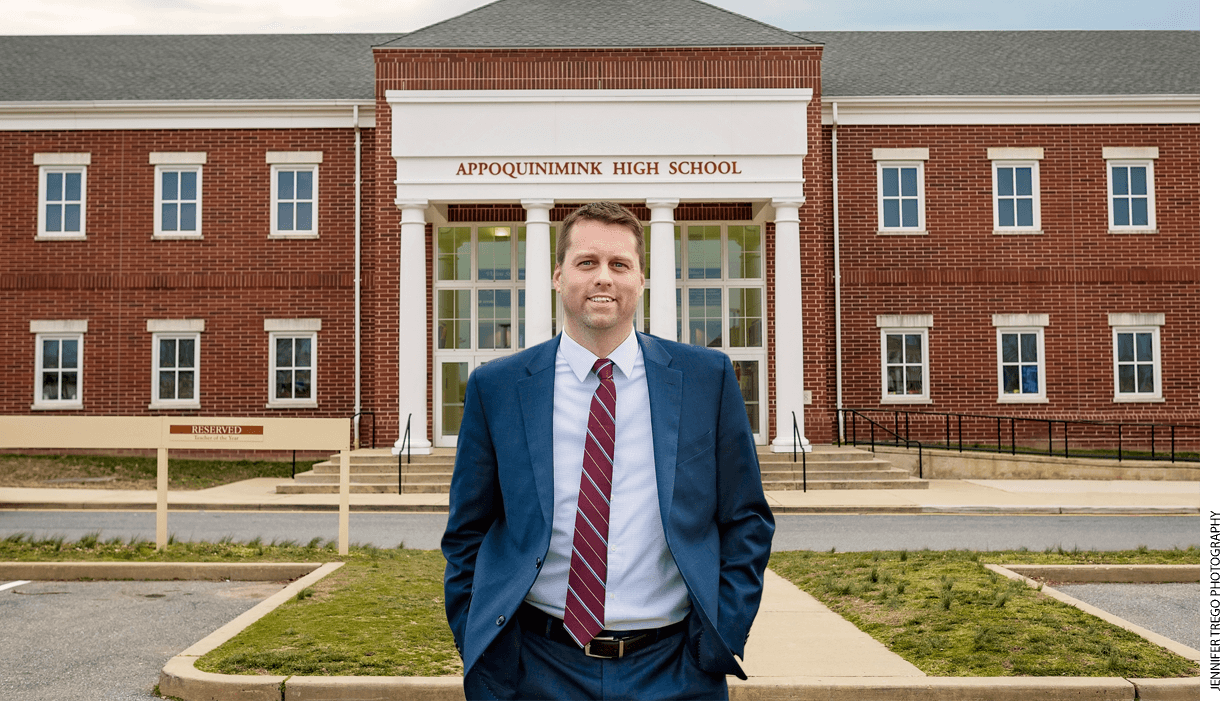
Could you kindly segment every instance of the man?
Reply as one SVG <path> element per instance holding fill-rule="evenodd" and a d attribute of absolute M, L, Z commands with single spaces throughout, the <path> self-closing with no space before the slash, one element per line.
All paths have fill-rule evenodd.
<path fill-rule="evenodd" d="M 450 516 L 444 537 L 446 609 L 464 667 L 467 698 L 726 698 L 726 673 L 746 678 L 737 661 L 759 606 L 774 525 L 763 493 L 753 440 L 731 361 L 721 352 L 634 333 L 634 315 L 644 287 L 644 238 L 638 219 L 618 204 L 600 202 L 582 206 L 561 224 L 553 282 L 562 302 L 563 333 L 550 341 L 475 369 L 468 383 L 450 497 Z"/>

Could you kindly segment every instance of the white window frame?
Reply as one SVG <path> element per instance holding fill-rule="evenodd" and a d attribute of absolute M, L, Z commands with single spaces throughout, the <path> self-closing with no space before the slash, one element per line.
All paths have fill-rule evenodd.
<path fill-rule="evenodd" d="M 314 408 L 318 407 L 319 349 L 319 333 L 321 326 L 321 319 L 265 319 L 265 330 L 269 336 L 267 385 L 268 393 L 267 408 Z M 311 373 L 310 394 L 309 398 L 277 398 L 276 393 L 276 375 L 278 368 L 276 360 L 276 344 L 279 339 L 302 339 L 311 338 Z"/>
<path fill-rule="evenodd" d="M 1046 384 L 1045 340 L 1045 329 L 1049 324 L 1049 314 L 997 314 L 992 316 L 992 323 L 996 330 L 997 382 L 999 403 L 1047 403 Z M 1004 334 L 1036 334 L 1037 340 L 1038 393 L 1006 393 L 1004 386 L 1003 338 Z M 1022 364 L 1018 358 L 1017 367 Z"/>
<path fill-rule="evenodd" d="M 266 152 L 266 162 L 270 167 L 270 239 L 312 239 L 319 238 L 320 227 L 319 212 L 319 165 L 323 160 L 323 152 Z M 279 173 L 310 171 L 312 176 L 311 211 L 312 225 L 310 229 L 282 230 L 278 228 L 278 211 L 280 202 L 278 188 Z M 302 200 L 292 199 L 296 203 Z"/>
<path fill-rule="evenodd" d="M 153 188 L 153 238 L 159 240 L 194 240 L 203 238 L 204 191 L 203 166 L 207 161 L 207 154 L 203 152 L 150 152 L 149 163 L 155 166 Z M 194 172 L 196 176 L 196 231 L 166 230 L 162 228 L 162 209 L 164 202 L 162 195 L 162 175 L 168 172 Z M 179 205 L 189 200 L 177 200 L 173 201 Z"/>
<path fill-rule="evenodd" d="M 35 334 L 35 364 L 32 410 L 83 410 L 84 376 L 84 336 L 88 329 L 88 322 L 84 320 L 30 321 L 30 332 Z M 43 342 L 72 340 L 77 341 L 77 390 L 75 399 L 67 400 L 50 400 L 42 398 L 43 353 Z"/>
<path fill-rule="evenodd" d="M 878 234 L 885 235 L 924 235 L 928 233 L 926 227 L 925 163 L 929 158 L 929 148 L 877 148 L 872 150 L 873 159 L 876 163 L 876 171 Z M 889 227 L 885 225 L 885 213 L 884 168 L 917 168 L 918 206 L 918 226 L 910 227 L 901 226 Z"/>
<path fill-rule="evenodd" d="M 151 333 L 152 343 L 151 366 L 151 396 L 150 409 L 200 409 L 200 388 L 202 371 L 201 364 L 201 335 L 204 330 L 204 319 L 180 319 L 178 320 L 147 320 L 147 331 Z M 182 339 L 194 339 L 194 376 L 193 399 L 163 399 L 159 398 L 160 348 L 160 342 L 164 340 L 179 340 Z"/>
<path fill-rule="evenodd" d="M 91 161 L 91 153 L 35 153 L 33 163 L 39 166 L 38 201 L 38 210 L 36 240 L 46 241 L 86 240 L 87 236 L 87 185 L 88 167 Z M 53 173 L 78 173 L 81 177 L 81 199 L 76 203 L 80 205 L 79 232 L 47 231 L 47 177 Z M 61 200 L 59 204 L 64 204 L 66 200 Z"/>
<path fill-rule="evenodd" d="M 881 404 L 932 404 L 930 394 L 930 369 L 929 338 L 930 330 L 933 325 L 933 316 L 928 313 L 918 315 L 882 315 L 877 317 L 877 325 L 880 329 L 880 351 Z M 889 394 L 888 349 L 888 335 L 916 334 L 921 336 L 922 361 L 921 365 L 922 383 L 922 393 L 917 395 Z"/>
<path fill-rule="evenodd" d="M 1040 165 L 1038 160 L 993 160 L 992 165 L 992 177 L 994 232 L 1001 234 L 1042 234 L 1040 198 Z M 1010 168 L 1014 170 L 1023 167 L 1031 168 L 1032 206 L 1033 225 L 1027 226 L 1012 225 L 1008 226 L 1002 224 L 1000 218 L 1000 197 L 1012 198 L 1014 202 L 1019 199 L 1015 194 L 1009 195 L 1001 195 L 999 191 L 999 181 L 998 172 L 1000 168 Z"/>
<path fill-rule="evenodd" d="M 1108 322 L 1111 328 L 1113 401 L 1117 403 L 1164 402 L 1162 387 L 1162 366 L 1160 329 L 1165 323 L 1164 314 L 1108 314 Z M 1120 333 L 1152 333 L 1153 374 L 1154 390 L 1148 393 L 1136 392 L 1125 393 L 1120 391 L 1119 382 L 1119 373 L 1120 363 L 1118 337 Z"/>
<path fill-rule="evenodd" d="M 1108 225 L 1108 233 L 1127 234 L 1139 233 L 1144 234 L 1157 233 L 1158 227 L 1156 216 L 1156 183 L 1154 175 L 1154 161 L 1158 156 L 1158 149 L 1154 147 L 1105 147 L 1103 151 L 1103 157 L 1106 161 L 1106 182 Z M 1147 204 L 1148 223 L 1144 226 L 1132 225 L 1115 225 L 1114 217 L 1113 169 L 1117 167 L 1142 167 L 1146 168 Z"/>

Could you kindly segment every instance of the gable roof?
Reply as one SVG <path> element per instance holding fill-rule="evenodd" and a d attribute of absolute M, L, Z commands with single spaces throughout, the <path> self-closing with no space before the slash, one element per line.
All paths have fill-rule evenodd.
<path fill-rule="evenodd" d="M 466 13 L 405 35 L 385 44 L 383 48 L 552 48 L 726 46 L 805 46 L 813 43 L 798 35 L 697 0 L 499 0 Z"/>
<path fill-rule="evenodd" d="M 267 100 L 374 99 L 375 86 L 374 63 L 370 46 L 400 36 L 396 34 L 300 34 L 247 35 L 0 36 L 0 101 L 159 100 L 257 99 Z"/>
<path fill-rule="evenodd" d="M 1098 95 L 1199 94 L 1199 31 L 972 31 L 798 32 L 800 36 L 824 44 L 821 87 L 825 96 L 946 95 Z"/>

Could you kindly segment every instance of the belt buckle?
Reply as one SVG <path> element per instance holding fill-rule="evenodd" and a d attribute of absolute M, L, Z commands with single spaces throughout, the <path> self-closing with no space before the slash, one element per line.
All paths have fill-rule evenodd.
<path fill-rule="evenodd" d="M 617 640 L 614 636 L 598 637 L 597 636 L 584 646 L 584 652 L 586 656 L 598 659 L 614 659 L 621 658 L 624 654 L 624 649 L 625 639 L 621 638 Z M 619 642 L 618 654 L 614 655 L 604 655 L 592 653 L 590 647 L 593 641 L 610 642 Z"/>

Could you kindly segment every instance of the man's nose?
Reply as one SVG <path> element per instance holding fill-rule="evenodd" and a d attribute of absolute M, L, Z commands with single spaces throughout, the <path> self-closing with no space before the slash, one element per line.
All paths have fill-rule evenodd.
<path fill-rule="evenodd" d="M 605 265 L 601 265 L 596 280 L 596 284 L 612 284 L 611 272 L 609 266 Z"/>

